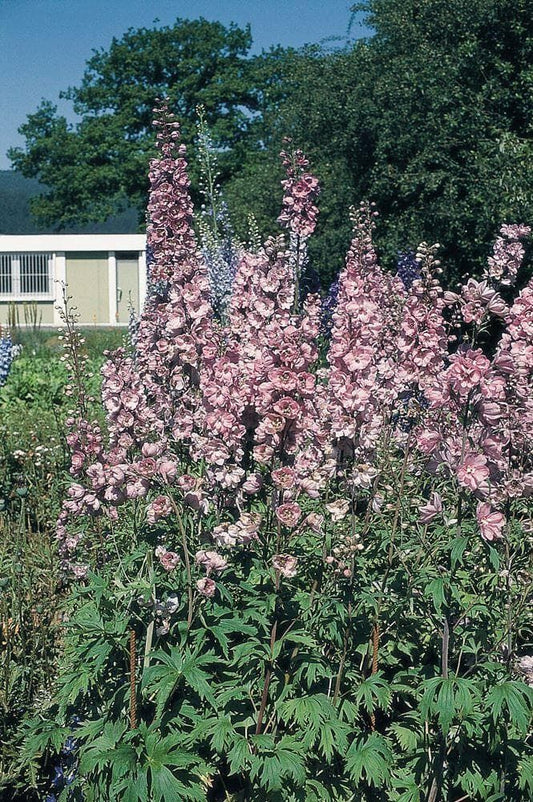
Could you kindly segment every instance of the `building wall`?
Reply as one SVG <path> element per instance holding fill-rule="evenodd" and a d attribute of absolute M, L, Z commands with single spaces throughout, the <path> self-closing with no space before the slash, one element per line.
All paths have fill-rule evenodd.
<path fill-rule="evenodd" d="M 81 325 L 128 325 L 130 304 L 138 315 L 146 295 L 146 240 L 144 235 L 108 234 L 83 235 L 56 234 L 50 235 L 0 235 L 0 324 L 5 324 L 14 305 L 18 311 L 19 326 L 32 325 L 37 310 L 36 324 L 61 326 L 59 307 L 63 308 L 63 289 L 66 285 L 71 304 L 77 307 Z M 41 260 L 48 256 L 49 283 L 46 291 L 40 277 L 43 270 Z M 34 283 L 28 288 L 29 275 Z"/>
<path fill-rule="evenodd" d="M 23 302 L 19 301 L 13 302 L 0 301 L 0 325 L 7 326 L 10 319 L 10 307 L 15 307 L 16 321 L 17 325 L 26 325 L 33 326 L 35 321 L 37 326 L 41 325 L 53 325 L 54 321 L 54 305 L 53 301 L 35 301 Z"/>
<path fill-rule="evenodd" d="M 66 279 L 68 295 L 72 296 L 73 302 L 76 306 L 80 324 L 109 325 L 109 296 L 108 257 L 107 253 L 82 253 L 66 253 Z"/>
<path fill-rule="evenodd" d="M 116 260 L 117 292 L 117 324 L 126 324 L 129 322 L 130 310 L 130 304 L 137 316 L 139 312 L 139 263 L 137 255 L 124 254 L 116 253 Z"/>

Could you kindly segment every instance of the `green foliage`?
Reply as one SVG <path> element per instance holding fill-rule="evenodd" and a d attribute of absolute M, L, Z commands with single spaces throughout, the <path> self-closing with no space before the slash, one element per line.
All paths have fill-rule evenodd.
<path fill-rule="evenodd" d="M 203 104 L 207 121 L 218 148 L 231 149 L 240 141 L 250 124 L 250 115 L 257 110 L 260 96 L 252 77 L 253 60 L 245 59 L 251 45 L 250 31 L 232 24 L 227 28 L 217 21 L 177 19 L 173 26 L 130 29 L 119 39 L 114 39 L 108 51 L 97 50 L 89 60 L 80 86 L 64 92 L 62 96 L 71 101 L 81 120 L 74 126 L 69 125 L 50 102 L 45 101 L 20 129 L 26 140 L 26 147 L 9 151 L 13 166 L 25 176 L 37 178 L 49 189 L 32 202 L 32 212 L 43 222 L 63 225 L 104 219 L 129 205 L 145 208 L 147 187 L 145 164 L 153 149 L 152 112 L 157 97 L 168 96 L 172 110 L 181 122 L 184 141 L 192 143 L 195 131 L 195 111 L 198 104 Z M 225 169 L 231 169 L 230 150 Z"/>
<path fill-rule="evenodd" d="M 501 222 L 531 222 L 533 210 L 531 199 L 532 42 L 531 17 L 528 0 L 452 0 L 444 4 L 441 0 L 369 0 L 354 7 L 375 35 L 332 51 L 314 45 L 300 51 L 278 48 L 251 58 L 251 31 L 204 20 L 179 20 L 171 27 L 132 29 L 89 59 L 81 85 L 64 93 L 82 120 L 73 127 L 46 101 L 21 127 L 26 147 L 11 149 L 12 164 L 27 177 L 38 177 L 49 189 L 31 205 L 40 222 L 64 225 L 103 219 L 129 204 L 144 210 L 146 198 L 145 163 L 154 146 L 150 113 L 157 95 L 166 94 L 182 125 L 184 142 L 193 145 L 196 107 L 200 102 L 219 157 L 221 186 L 228 201 L 237 235 L 245 241 L 250 211 L 264 233 L 270 233 L 279 211 L 279 182 L 282 176 L 277 156 L 286 135 L 307 152 L 323 188 L 317 233 L 310 245 L 310 257 L 326 286 L 342 266 L 351 231 L 346 209 L 366 197 L 375 201 L 385 223 L 378 224 L 377 243 L 389 266 L 394 266 L 398 254 L 424 241 L 445 243 L 442 256 L 447 282 L 480 271 Z M 199 199 L 200 175 L 192 168 L 194 196 Z"/>
<path fill-rule="evenodd" d="M 69 727 L 51 720 L 44 722 L 42 715 L 49 705 L 61 647 L 61 610 L 66 590 L 59 569 L 55 540 L 55 526 L 68 476 L 68 460 L 63 421 L 72 402 L 64 392 L 66 373 L 60 360 L 61 344 L 56 333 L 38 329 L 32 330 L 16 329 L 14 336 L 23 353 L 15 359 L 8 381 L 0 391 L 0 797 L 7 802 L 37 800 L 27 786 L 36 784 L 43 771 L 40 761 L 33 755 L 24 758 L 28 780 L 20 780 L 15 764 L 21 759 L 20 726 L 34 727 L 37 749 L 58 752 L 69 734 Z M 123 335 L 119 332 L 91 331 L 85 333 L 85 344 L 95 376 L 87 380 L 96 394 L 99 389 L 99 371 L 103 348 L 119 344 Z M 88 682 L 92 675 L 90 670 L 85 676 Z"/>
<path fill-rule="evenodd" d="M 509 587 L 489 547 L 465 528 L 458 538 L 437 524 L 422 535 L 406 501 L 401 505 L 401 539 L 393 538 L 395 510 L 381 512 L 357 560 L 354 582 L 325 573 L 314 590 L 316 535 L 296 537 L 301 573 L 277 588 L 269 565 L 245 551 L 233 553 L 232 565 L 217 582 L 217 595 L 211 600 L 195 599 L 191 623 L 187 626 L 187 579 L 184 570 L 169 575 L 151 562 L 154 530 L 138 521 L 136 541 L 128 528 L 108 532 L 96 558 L 101 567 L 71 591 L 65 610 L 63 654 L 51 705 L 26 727 L 19 767 L 32 787 L 45 791 L 47 772 L 39 774 L 39 765 L 50 766 L 73 716 L 82 719 L 76 730 L 78 765 L 75 785 L 88 799 L 133 800 L 186 799 L 345 800 L 411 802 L 425 800 L 435 781 L 454 798 L 526 802 L 532 782 L 525 739 L 532 708 L 532 693 L 503 656 L 501 645 L 512 639 L 517 649 L 528 637 L 525 568 L 528 557 L 521 532 L 515 531 L 509 543 L 514 581 Z M 178 599 L 168 634 L 159 630 L 153 599 L 163 600 L 173 593 Z M 135 634 L 135 726 L 131 724 L 132 680 L 130 669 L 132 630 Z M 373 625 L 377 615 L 381 623 L 377 671 L 373 671 Z M 195 547 L 195 518 L 183 512 L 182 519 L 192 552 Z M 257 724 L 267 676 L 269 682 L 262 727 Z M 337 523 L 328 536 L 337 538 L 350 521 Z M 390 482 L 399 483 L 398 472 L 391 466 Z"/>
<path fill-rule="evenodd" d="M 501 222 L 531 221 L 533 214 L 530 190 L 532 175 L 531 130 L 533 89 L 531 71 L 533 41 L 529 3 L 508 0 L 465 2 L 370 0 L 354 7 L 376 34 L 336 52 L 313 47 L 287 56 L 280 65 L 284 94 L 264 113 L 264 138 L 272 152 L 256 155 L 231 182 L 237 207 L 240 194 L 259 219 L 272 214 L 269 205 L 276 176 L 273 166 L 283 136 L 291 136 L 308 154 L 324 188 L 319 228 L 309 251 L 324 280 L 331 279 L 341 266 L 350 234 L 345 208 L 365 197 L 375 202 L 386 223 L 378 225 L 377 242 L 389 265 L 394 266 L 398 252 L 415 247 L 421 241 L 445 243 L 442 257 L 448 282 L 480 270 Z"/>

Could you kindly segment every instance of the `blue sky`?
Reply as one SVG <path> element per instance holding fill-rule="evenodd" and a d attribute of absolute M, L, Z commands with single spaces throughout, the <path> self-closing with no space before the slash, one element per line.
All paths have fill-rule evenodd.
<path fill-rule="evenodd" d="M 113 36 L 120 38 L 129 27 L 151 27 L 157 18 L 161 25 L 172 24 L 177 17 L 190 18 L 204 17 L 224 23 L 251 24 L 255 53 L 277 44 L 296 47 L 327 40 L 346 42 L 353 0 L 0 0 L 0 169 L 10 169 L 10 163 L 5 154 L 8 147 L 24 144 L 17 129 L 38 106 L 43 98 L 56 103 L 60 112 L 70 120 L 75 120 L 69 103 L 59 100 L 59 91 L 79 84 L 85 64 L 93 49 L 108 48 Z M 354 24 L 350 33 L 352 39 L 369 33 L 360 24 Z"/>

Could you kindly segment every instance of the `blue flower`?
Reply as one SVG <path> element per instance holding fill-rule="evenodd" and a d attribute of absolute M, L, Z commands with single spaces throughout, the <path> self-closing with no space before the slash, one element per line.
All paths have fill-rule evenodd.
<path fill-rule="evenodd" d="M 54 776 L 51 782 L 52 787 L 56 788 L 63 787 L 65 780 L 63 767 L 60 765 L 54 766 Z"/>
<path fill-rule="evenodd" d="M 72 754 L 77 748 L 77 740 L 73 736 L 69 736 L 66 740 L 62 749 L 62 753 L 66 755 Z"/>
<path fill-rule="evenodd" d="M 338 279 L 331 284 L 328 293 L 322 301 L 321 308 L 321 334 L 326 337 L 330 336 L 333 324 L 333 320 L 332 317 L 337 305 L 339 286 Z"/>
<path fill-rule="evenodd" d="M 210 222 L 212 213 L 207 209 L 203 210 L 206 221 L 201 230 L 202 251 L 207 267 L 210 286 L 212 306 L 217 316 L 223 320 L 232 294 L 233 283 L 237 268 L 239 256 L 239 251 L 235 244 L 234 236 L 226 203 L 220 199 L 216 217 L 216 230 L 212 229 Z"/>
<path fill-rule="evenodd" d="M 414 281 L 420 278 L 420 265 L 417 261 L 415 255 L 412 251 L 401 253 L 399 252 L 397 266 L 397 275 L 402 282 L 406 290 L 409 291 Z"/>
<path fill-rule="evenodd" d="M 0 388 L 6 381 L 10 370 L 14 355 L 14 350 L 10 335 L 0 338 Z"/>

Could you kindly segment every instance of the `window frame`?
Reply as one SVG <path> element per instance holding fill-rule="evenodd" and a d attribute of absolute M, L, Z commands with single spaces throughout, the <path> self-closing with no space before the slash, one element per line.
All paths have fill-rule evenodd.
<path fill-rule="evenodd" d="M 54 275 L 55 253 L 48 251 L 31 251 L 7 252 L 1 251 L 0 256 L 0 278 L 4 276 L 10 276 L 11 292 L 2 292 L 2 284 L 0 280 L 0 302 L 25 301 L 51 301 L 55 300 L 54 285 Z M 47 273 L 31 271 L 25 276 L 23 272 L 23 257 L 38 259 L 39 257 L 47 259 Z M 46 274 L 47 288 L 45 292 L 30 291 L 26 292 L 22 291 L 23 282 L 36 277 L 43 280 Z M 5 270 L 4 266 L 7 262 L 10 268 Z"/>

